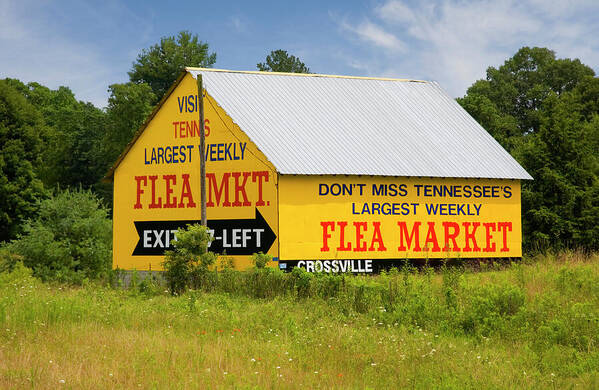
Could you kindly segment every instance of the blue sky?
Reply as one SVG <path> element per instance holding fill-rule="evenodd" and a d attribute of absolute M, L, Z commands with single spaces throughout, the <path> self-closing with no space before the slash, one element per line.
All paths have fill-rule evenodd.
<path fill-rule="evenodd" d="M 68 85 L 78 98 L 101 107 L 106 105 L 108 85 L 127 81 L 131 65 L 140 51 L 158 42 L 162 38 L 186 29 L 195 33 L 217 53 L 216 69 L 255 70 L 271 50 L 283 49 L 299 57 L 316 73 L 393 77 L 436 80 L 454 97 L 463 96 L 468 86 L 484 76 L 487 66 L 498 66 L 524 45 L 550 47 L 560 57 L 576 58 L 599 71 L 599 1 L 509 0 L 490 1 L 439 0 L 433 1 L 382 0 L 352 1 L 178 1 L 88 1 L 0 0 L 0 78 L 13 77 L 27 82 L 36 81 L 53 88 Z"/>

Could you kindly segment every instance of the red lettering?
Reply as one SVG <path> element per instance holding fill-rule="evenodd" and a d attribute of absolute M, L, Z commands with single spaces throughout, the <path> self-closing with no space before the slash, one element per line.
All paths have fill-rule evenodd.
<path fill-rule="evenodd" d="M 477 244 L 475 234 L 477 229 L 480 225 L 480 222 L 472 222 L 474 223 L 467 222 L 463 222 L 462 224 L 464 227 L 465 233 L 465 245 L 463 249 L 464 252 L 480 252 L 481 248 Z M 474 247 L 470 247 L 469 241 L 472 241 Z M 472 232 L 469 232 L 469 228 L 472 223 Z"/>
<path fill-rule="evenodd" d="M 328 240 L 331 236 L 331 234 L 327 232 L 329 226 L 331 231 L 334 231 L 335 222 L 333 221 L 329 221 L 327 222 L 322 222 L 320 223 L 323 228 L 323 244 L 321 248 L 321 252 L 328 252 L 330 249 L 328 245 Z"/>
<path fill-rule="evenodd" d="M 256 171 L 252 172 L 229 172 L 223 173 L 222 179 L 218 182 L 214 173 L 207 173 L 207 178 L 209 182 L 209 193 L 207 207 L 213 207 L 221 205 L 220 201 L 224 194 L 224 201 L 221 206 L 229 207 L 247 207 L 253 205 L 248 196 L 247 188 L 249 179 L 251 176 L 253 184 L 257 182 L 257 200 L 254 205 L 259 206 L 269 205 L 269 202 L 265 202 L 264 197 L 264 183 L 269 181 L 269 171 Z M 234 201 L 231 203 L 229 199 L 233 197 L 229 192 L 230 181 L 234 177 L 234 181 L 232 184 L 234 193 Z M 214 202 L 212 194 L 216 194 L 216 205 Z"/>
<path fill-rule="evenodd" d="M 137 195 L 137 201 L 134 205 L 134 209 L 141 209 L 142 207 L 141 200 L 141 196 L 144 192 L 142 188 L 141 189 L 141 184 L 142 180 L 145 187 L 147 184 L 147 176 L 135 176 L 136 186 L 137 184 L 137 191 L 136 189 Z"/>
<path fill-rule="evenodd" d="M 190 183 L 189 178 L 190 174 L 184 174 L 182 175 L 183 181 L 183 186 L 180 198 L 180 202 L 178 205 L 179 209 L 184 207 L 184 199 L 188 199 L 186 208 L 195 208 L 196 204 L 193 199 Z"/>
<path fill-rule="evenodd" d="M 214 191 L 217 206 L 221 204 L 221 198 L 224 193 L 224 201 L 221 206 L 228 207 L 232 206 L 229 200 L 229 178 L 231 174 L 227 172 L 228 173 L 224 173 L 222 178 L 220 188 L 218 187 L 215 174 L 213 173 L 207 173 L 206 176 L 209 182 L 208 196 L 207 207 L 215 207 L 212 197 Z"/>
<path fill-rule="evenodd" d="M 336 249 L 339 251 L 349 251 L 352 249 L 351 242 L 347 242 L 347 246 L 345 243 L 345 237 L 344 231 L 345 233 L 345 227 L 347 226 L 348 222 L 344 221 L 340 222 L 337 222 L 337 224 L 340 228 L 340 243 L 338 248 Z"/>
<path fill-rule="evenodd" d="M 428 226 L 428 230 L 425 242 L 425 248 L 428 248 L 428 244 L 431 243 L 432 247 L 431 251 L 434 252 L 440 252 L 441 250 L 438 244 L 438 242 L 436 234 L 434 227 L 435 227 L 435 222 L 427 222 Z"/>
<path fill-rule="evenodd" d="M 355 252 L 367 251 L 367 244 L 365 241 L 361 242 L 361 241 L 364 237 L 364 236 L 360 230 L 360 227 L 362 227 L 364 231 L 367 231 L 367 222 L 353 222 L 353 224 L 356 230 L 356 245 L 354 249 Z"/>
<path fill-rule="evenodd" d="M 454 222 L 443 222 L 445 241 L 445 245 L 442 251 L 450 251 L 453 249 L 454 252 L 459 252 L 460 250 L 456 241 L 456 237 L 459 235 L 460 229 L 458 223 Z M 453 245 L 452 247 L 449 247 L 449 240 L 451 240 Z M 453 228 L 453 233 L 449 233 L 450 228 Z"/>
<path fill-rule="evenodd" d="M 374 247 L 375 241 L 378 245 L 378 251 L 386 251 L 386 247 L 384 245 L 380 229 L 380 222 L 373 222 L 374 231 L 369 251 L 375 251 Z"/>
<path fill-rule="evenodd" d="M 177 198 L 173 196 L 171 200 L 171 196 L 172 192 L 173 194 L 173 189 L 171 186 L 171 180 L 173 185 L 177 184 L 176 183 L 176 175 L 163 175 L 163 179 L 165 180 L 166 191 L 165 189 L 166 195 L 166 201 L 164 205 L 164 208 L 176 208 L 177 206 Z"/>
<path fill-rule="evenodd" d="M 151 193 L 152 201 L 149 206 L 150 209 L 158 208 L 162 208 L 162 198 L 158 196 L 158 200 L 156 203 L 156 181 L 159 177 L 156 175 L 152 175 L 147 177 L 150 179 L 151 185 Z"/>
<path fill-rule="evenodd" d="M 507 244 L 508 240 L 507 239 L 507 231 L 512 231 L 512 222 L 498 222 L 498 230 L 501 230 L 503 237 L 503 245 L 500 251 L 505 252 L 509 251 L 509 248 Z"/>
<path fill-rule="evenodd" d="M 178 121 L 172 122 L 174 133 L 174 137 L 177 138 L 200 137 L 200 133 L 199 122 L 195 120 L 190 122 L 188 121 Z M 211 130 L 208 124 L 210 123 L 209 119 L 205 119 L 204 131 L 206 137 L 210 135 Z"/>
<path fill-rule="evenodd" d="M 258 199 L 255 204 L 257 206 L 264 206 L 265 204 L 264 200 L 263 199 L 263 181 L 268 183 L 269 179 L 269 176 L 268 171 L 254 171 L 256 172 L 252 172 L 252 182 L 256 182 L 256 179 L 258 179 Z"/>
<path fill-rule="evenodd" d="M 398 225 L 400 228 L 400 246 L 398 247 L 398 251 L 406 251 L 410 249 L 413 241 L 415 245 L 413 250 L 417 252 L 421 251 L 421 247 L 419 245 L 419 228 L 422 222 L 415 222 L 413 225 L 411 234 L 408 234 L 408 231 L 406 222 L 398 221 Z M 404 242 L 404 236 L 406 238 L 407 248 Z"/>
<path fill-rule="evenodd" d="M 483 252 L 495 252 L 496 250 L 496 246 L 495 242 L 491 243 L 491 239 L 494 238 L 490 231 L 496 231 L 496 224 L 494 223 L 483 223 L 484 228 L 485 226 L 486 234 L 486 246 L 483 250 Z"/>
<path fill-rule="evenodd" d="M 207 125 L 210 123 L 209 119 L 205 119 L 205 123 L 204 127 L 205 131 L 205 137 L 208 137 L 210 134 L 210 127 Z"/>
<path fill-rule="evenodd" d="M 243 181 L 240 186 L 239 179 L 242 173 L 240 172 L 232 172 L 231 174 L 235 179 L 235 200 L 232 205 L 234 207 L 247 206 L 251 206 L 251 202 L 249 202 L 246 191 L 245 187 L 248 179 L 252 174 L 251 172 L 243 172 Z M 243 203 L 239 201 L 239 197 L 240 193 L 243 197 Z"/>

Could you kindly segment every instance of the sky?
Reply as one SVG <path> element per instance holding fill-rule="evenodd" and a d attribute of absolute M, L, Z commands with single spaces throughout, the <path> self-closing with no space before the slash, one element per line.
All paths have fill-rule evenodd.
<path fill-rule="evenodd" d="M 476 1 L 452 0 L 410 1 L 406 0 L 326 1 L 193 1 L 55 0 L 0 0 L 0 78 L 11 77 L 27 82 L 35 81 L 54 89 L 62 85 L 70 87 L 78 99 L 91 102 L 100 108 L 106 106 L 109 84 L 128 82 L 128 72 L 140 51 L 159 42 L 161 37 L 173 36 L 184 29 L 194 33 L 218 55 L 214 68 L 240 70 L 256 70 L 256 63 L 263 62 L 270 51 L 281 49 L 299 57 L 313 73 L 406 78 L 437 81 L 453 97 L 463 96 L 471 84 L 484 77 L 489 66 L 498 67 L 522 46 L 538 46 L 553 49 L 558 58 L 577 58 L 598 72 L 599 66 L 599 0 L 486 0 Z"/>

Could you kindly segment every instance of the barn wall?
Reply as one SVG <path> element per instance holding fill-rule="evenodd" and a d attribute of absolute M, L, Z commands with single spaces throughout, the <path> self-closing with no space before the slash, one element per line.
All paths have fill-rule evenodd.
<path fill-rule="evenodd" d="M 282 261 L 302 260 L 361 259 L 372 259 L 376 262 L 385 259 L 423 258 L 458 258 L 521 257 L 521 201 L 519 180 L 379 177 L 373 176 L 284 176 L 280 180 L 280 257 Z"/>
<path fill-rule="evenodd" d="M 188 73 L 176 87 L 116 169 L 114 176 L 114 235 L 113 266 L 123 269 L 160 270 L 164 251 L 172 247 L 173 230 L 200 219 L 199 129 L 197 106 L 197 81 Z M 236 267 L 244 268 L 250 265 L 250 255 L 261 250 L 278 257 L 277 176 L 273 166 L 209 95 L 205 99 L 207 162 L 208 227 L 214 230 L 215 240 L 210 249 L 225 252 L 233 258 Z"/>

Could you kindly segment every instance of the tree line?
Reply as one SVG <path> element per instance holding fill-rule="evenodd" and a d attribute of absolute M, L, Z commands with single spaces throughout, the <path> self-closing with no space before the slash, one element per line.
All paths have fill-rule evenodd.
<path fill-rule="evenodd" d="M 550 49 L 523 47 L 498 68 L 488 67 L 485 79 L 476 81 L 458 101 L 533 177 L 535 181 L 523 181 L 522 191 L 523 229 L 523 243 L 526 250 L 553 248 L 579 248 L 589 250 L 599 250 L 599 80 L 592 69 L 577 59 L 559 59 Z"/>
<path fill-rule="evenodd" d="M 26 84 L 16 79 L 0 79 L 0 242 L 7 242 L 24 235 L 40 215 L 42 201 L 63 190 L 84 190 L 110 207 L 112 200 L 112 184 L 103 182 L 102 178 L 185 66 L 212 67 L 216 61 L 216 53 L 210 51 L 209 45 L 190 32 L 183 31 L 175 36 L 163 37 L 160 42 L 140 52 L 128 73 L 130 82 L 108 86 L 108 106 L 102 109 L 76 99 L 72 91 L 64 86 L 54 90 L 34 82 Z M 599 80 L 592 69 L 578 60 L 560 59 L 549 49 L 524 47 L 498 68 L 488 67 L 486 78 L 475 82 L 458 102 L 505 148 L 512 154 L 536 180 L 523 182 L 523 237 L 526 250 L 567 247 L 599 250 Z M 282 50 L 274 50 L 256 68 L 262 71 L 310 73 L 310 69 L 298 58 Z"/>

